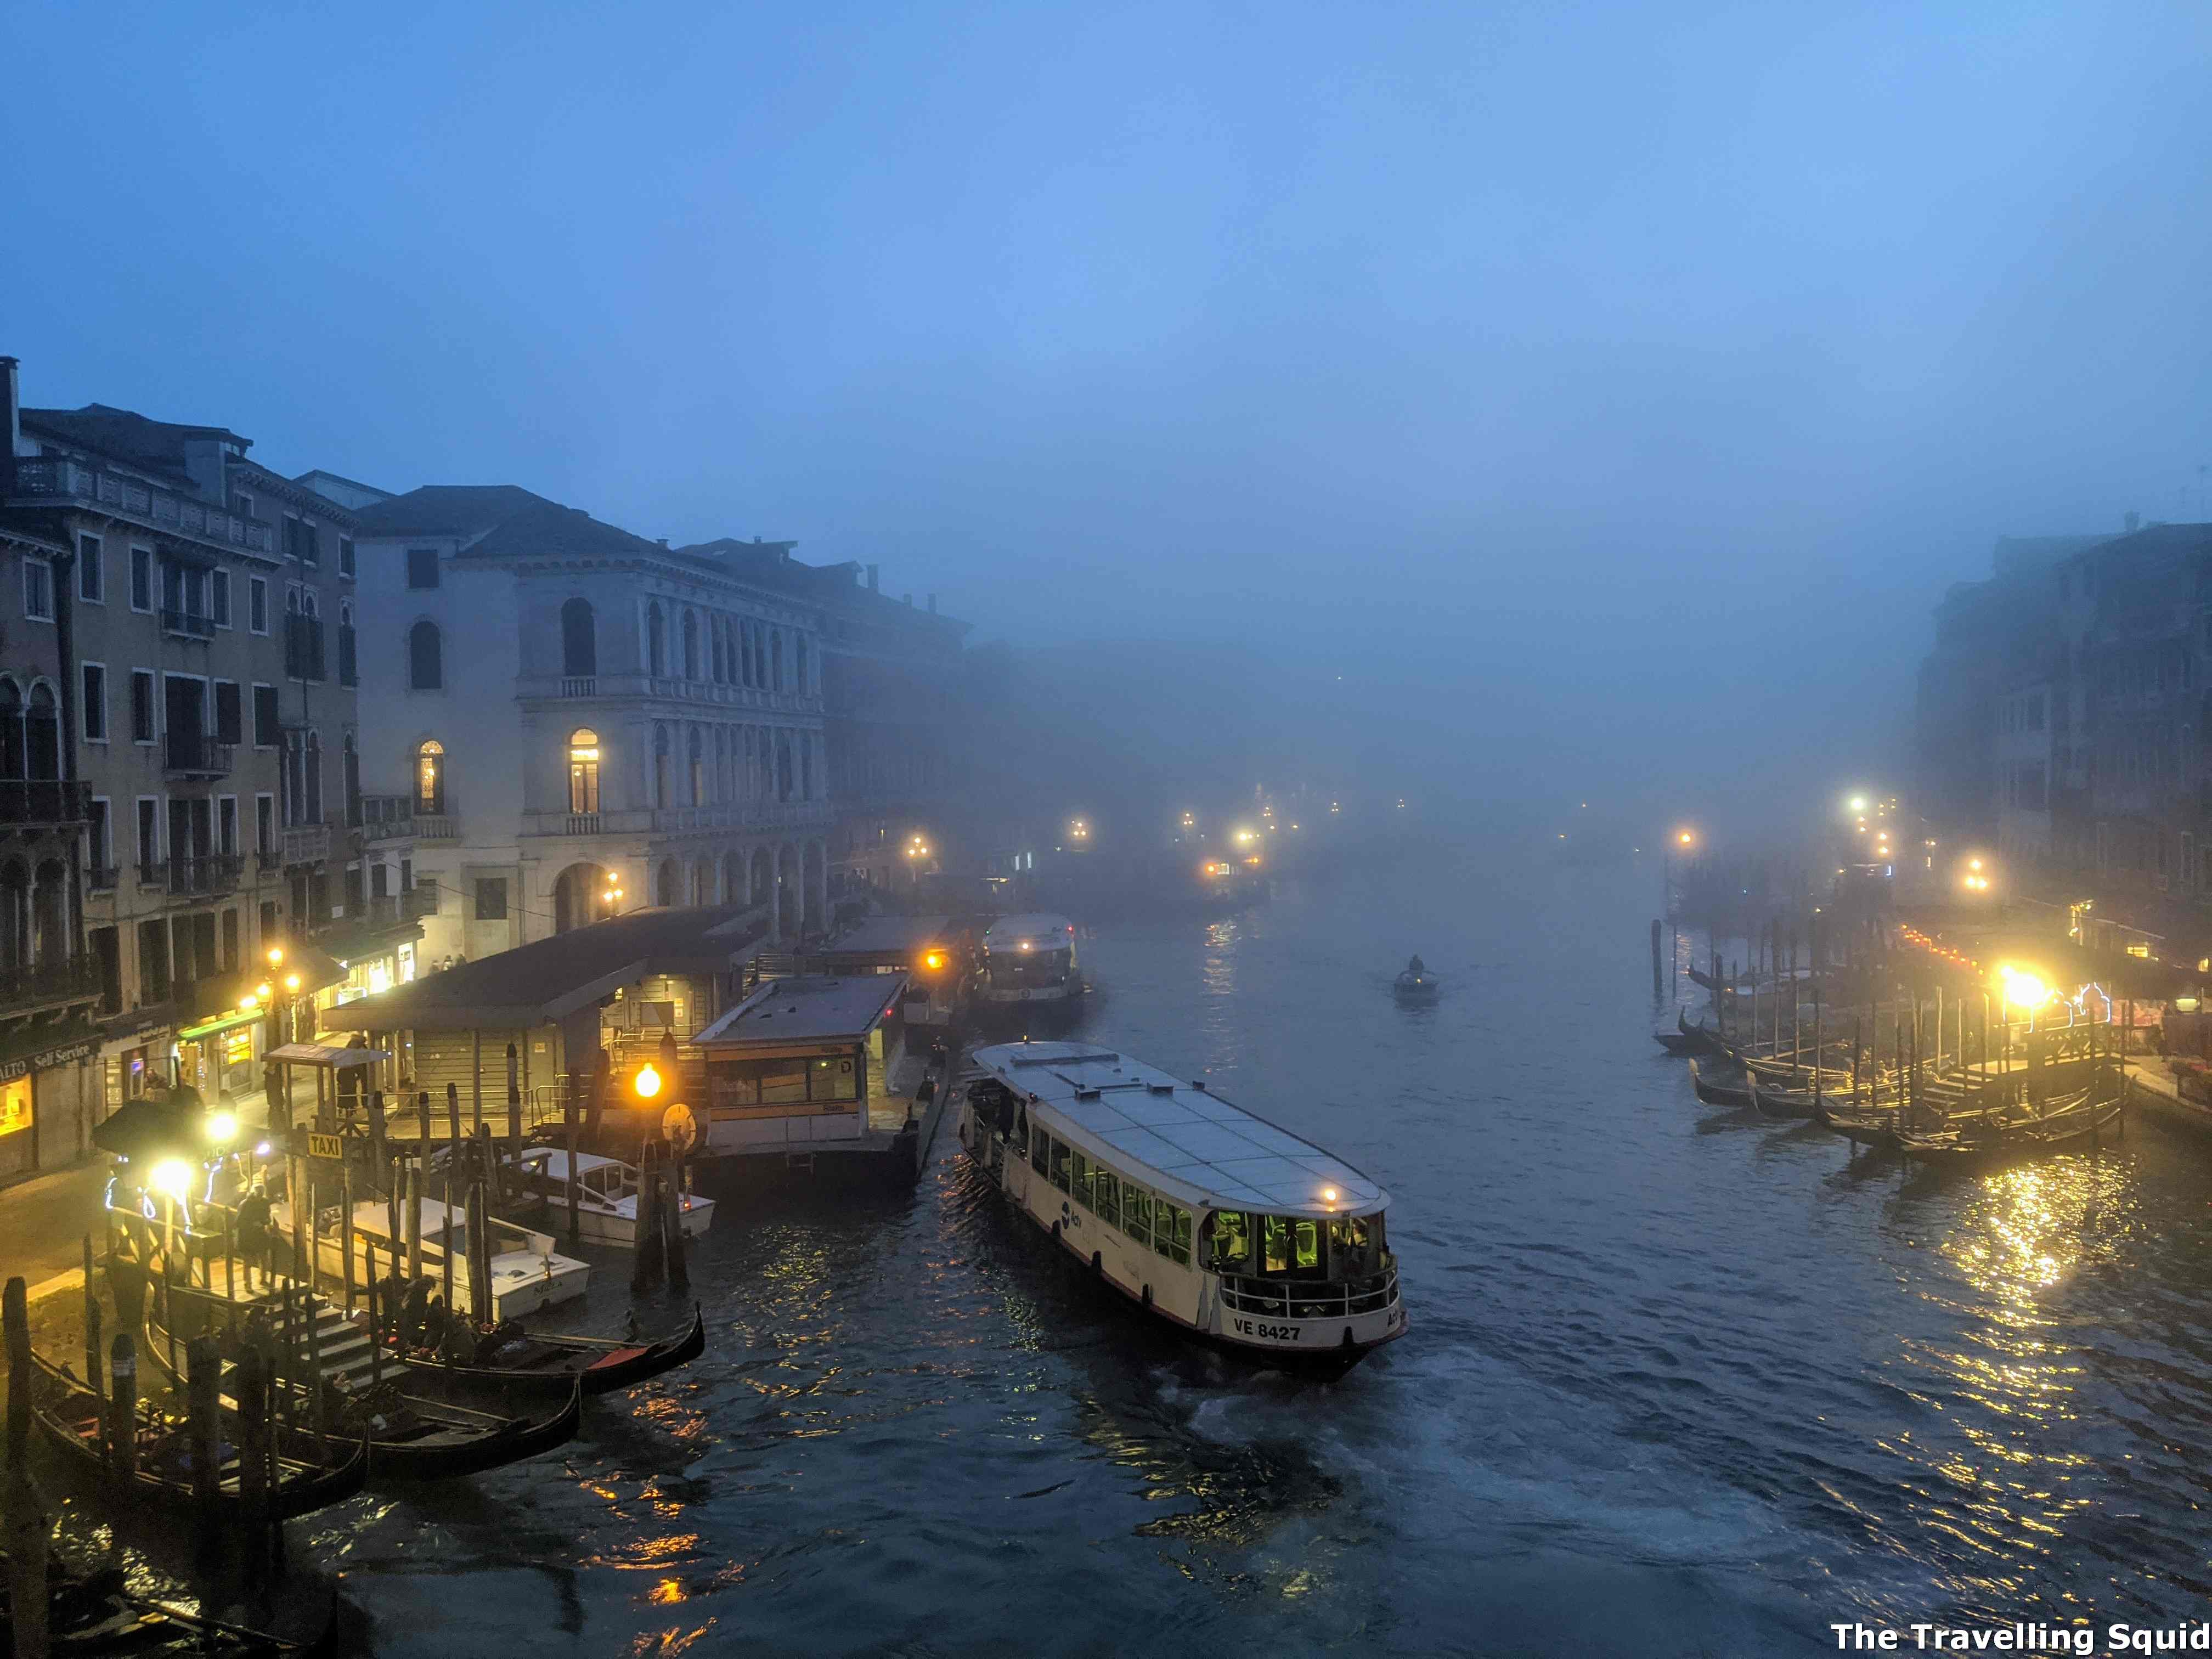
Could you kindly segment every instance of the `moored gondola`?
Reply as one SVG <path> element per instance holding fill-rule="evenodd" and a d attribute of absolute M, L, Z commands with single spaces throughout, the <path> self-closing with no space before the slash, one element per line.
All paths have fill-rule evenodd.
<path fill-rule="evenodd" d="M 1762 1117 L 1778 1121 L 1804 1121 L 1812 1120 L 1814 1115 L 1811 1096 L 1762 1085 L 1755 1074 L 1746 1073 L 1746 1080 L 1753 1107 Z"/>
<path fill-rule="evenodd" d="M 629 1388 L 696 1358 L 706 1348 L 703 1312 L 696 1304 L 693 1322 L 682 1334 L 651 1342 L 624 1342 L 562 1334 L 543 1334 L 517 1330 L 504 1335 L 496 1331 L 482 1339 L 472 1363 L 452 1364 L 429 1352 L 400 1354 L 398 1358 L 411 1372 L 453 1382 L 557 1395 L 579 1386 L 585 1395 L 596 1395 Z"/>
<path fill-rule="evenodd" d="M 234 1522 L 294 1518 L 343 1501 L 362 1490 L 369 1471 L 369 1452 L 367 1440 L 356 1437 L 334 1461 L 314 1442 L 304 1449 L 284 1449 L 269 1485 L 265 1510 L 249 1516 L 238 1457 L 239 1428 L 233 1410 L 222 1413 L 215 1500 L 219 1512 Z M 66 1370 L 33 1351 L 35 1374 L 31 1413 L 49 1440 L 71 1461 L 104 1474 L 107 1468 L 100 1425 L 107 1406 L 101 1397 Z M 186 1426 L 143 1407 L 131 1489 L 156 1502 L 190 1508 L 198 1501 Z"/>
<path fill-rule="evenodd" d="M 489 1412 L 450 1400 L 433 1399 L 403 1389 L 395 1376 L 362 1385 L 348 1385 L 326 1376 L 320 1409 L 336 1435 L 368 1436 L 371 1451 L 369 1479 L 376 1486 L 463 1477 L 535 1456 L 573 1438 L 581 1418 L 582 1387 L 572 1375 L 564 1403 L 543 1417 L 519 1417 Z M 312 1386 L 276 1378 L 271 1386 L 292 1390 L 295 1425 L 317 1422 L 318 1406 Z M 280 1451 L 302 1456 L 318 1443 L 317 1437 L 305 1427 L 280 1425 L 276 1438 Z M 167 1357 L 167 1333 L 149 1316 L 148 1349 L 158 1367 L 176 1379 Z M 223 1403 L 234 1410 L 232 1369 L 226 1364 L 222 1381 Z"/>
<path fill-rule="evenodd" d="M 1753 1104 L 1752 1095 L 1745 1084 L 1715 1081 L 1696 1059 L 1690 1061 L 1689 1075 L 1696 1097 L 1708 1104 L 1739 1109 L 1749 1108 Z"/>
<path fill-rule="evenodd" d="M 2003 1160 L 2092 1147 L 2124 1132 L 2124 1097 L 2110 1092 L 2086 1090 L 2041 1111 L 2009 1115 L 1989 1114 L 1924 1131 L 1901 1131 L 1897 1138 L 1899 1150 L 1908 1159 L 1940 1167 L 1972 1167 Z"/>

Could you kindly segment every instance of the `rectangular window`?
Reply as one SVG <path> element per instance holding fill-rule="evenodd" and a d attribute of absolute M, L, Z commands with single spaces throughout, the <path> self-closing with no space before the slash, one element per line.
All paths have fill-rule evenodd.
<path fill-rule="evenodd" d="M 1070 1147 L 1054 1139 L 1051 1145 L 1051 1178 L 1054 1184 L 1065 1193 L 1071 1189 L 1070 1171 Z"/>
<path fill-rule="evenodd" d="M 252 632 L 265 635 L 269 631 L 268 599 L 268 586 L 265 580 L 257 576 L 249 579 L 249 626 Z"/>
<path fill-rule="evenodd" d="M 1154 1247 L 1157 1253 L 1186 1267 L 1191 1262 L 1192 1216 L 1190 1212 L 1162 1201 L 1156 1204 L 1153 1216 Z"/>
<path fill-rule="evenodd" d="M 133 546 L 131 550 L 131 607 L 135 612 L 149 613 L 153 609 L 153 555 L 149 548 Z"/>
<path fill-rule="evenodd" d="M 286 554 L 303 565 L 312 567 L 319 563 L 318 533 L 313 523 L 289 515 L 284 521 L 284 541 Z"/>
<path fill-rule="evenodd" d="M 141 744 L 152 744 L 155 738 L 155 675 L 149 671 L 135 669 L 131 672 L 131 713 L 132 741 Z"/>
<path fill-rule="evenodd" d="M 1073 1196 L 1086 1207 L 1093 1206 L 1092 1168 L 1085 1156 L 1079 1152 L 1071 1151 L 1068 1159 L 1069 1186 Z"/>
<path fill-rule="evenodd" d="M 238 853 L 238 817 L 237 801 L 235 796 L 223 796 L 218 799 L 218 836 L 217 850 L 226 855 Z"/>
<path fill-rule="evenodd" d="M 277 745 L 281 735 L 276 689 L 272 685 L 256 683 L 252 687 L 252 700 L 255 730 L 254 743 L 258 748 L 272 748 Z"/>
<path fill-rule="evenodd" d="M 475 884 L 475 916 L 477 921 L 502 921 L 507 918 L 507 896 L 506 878 L 477 878 Z"/>
<path fill-rule="evenodd" d="M 22 561 L 24 616 L 30 620 L 52 621 L 54 600 L 52 563 L 47 559 L 27 556 Z"/>
<path fill-rule="evenodd" d="M 1141 1245 L 1150 1244 L 1154 1200 L 1145 1189 L 1131 1185 L 1124 1188 L 1122 1229 L 1133 1241 Z"/>
<path fill-rule="evenodd" d="M 105 667 L 100 664 L 87 662 L 81 665 L 82 737 L 88 742 L 106 743 L 108 739 L 108 729 Z"/>
<path fill-rule="evenodd" d="M 1119 1226 L 1121 1220 L 1121 1191 L 1118 1178 L 1109 1170 L 1101 1168 L 1094 1173 L 1093 1184 L 1095 1198 L 1094 1207 L 1101 1220 L 1110 1225 Z"/>
<path fill-rule="evenodd" d="M 217 628 L 228 629 L 233 626 L 231 599 L 231 578 L 228 571 L 218 569 L 210 574 L 210 601 L 211 619 Z"/>
<path fill-rule="evenodd" d="M 431 589 L 439 586 L 438 554 L 434 548 L 410 548 L 407 552 L 407 586 L 411 589 Z"/>
<path fill-rule="evenodd" d="M 338 540 L 338 569 L 341 576 L 349 580 L 356 575 L 355 544 L 351 538 L 341 537 Z"/>
<path fill-rule="evenodd" d="M 102 539 L 98 536 L 81 535 L 78 539 L 77 580 L 79 600 L 86 603 L 104 603 L 104 558 Z"/>
<path fill-rule="evenodd" d="M 234 682 L 216 681 L 214 686 L 216 739 L 219 743 L 234 745 L 242 742 L 242 720 L 239 685 Z"/>
<path fill-rule="evenodd" d="M 111 810 L 109 799 L 103 797 L 92 799 L 88 823 L 88 854 L 92 866 L 91 884 L 95 888 L 112 886 L 113 882 Z"/>
<path fill-rule="evenodd" d="M 1030 1147 L 1030 1158 L 1033 1170 L 1041 1177 L 1048 1173 L 1050 1136 L 1041 1128 L 1035 1128 L 1032 1133 Z"/>
<path fill-rule="evenodd" d="M 267 856 L 275 853 L 275 802 L 272 793 L 260 793 L 255 797 L 256 823 L 256 851 Z"/>
<path fill-rule="evenodd" d="M 137 799 L 137 830 L 136 857 L 142 868 L 149 868 L 159 863 L 159 803 L 154 797 L 141 797 Z"/>

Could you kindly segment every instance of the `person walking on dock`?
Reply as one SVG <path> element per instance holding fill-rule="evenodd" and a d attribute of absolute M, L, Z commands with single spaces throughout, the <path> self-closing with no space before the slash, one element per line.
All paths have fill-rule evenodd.
<path fill-rule="evenodd" d="M 235 1234 L 246 1287 L 252 1290 L 257 1270 L 264 1289 L 273 1285 L 270 1261 L 273 1245 L 270 1202 L 262 1189 L 257 1187 L 245 1194 L 235 1212 Z"/>

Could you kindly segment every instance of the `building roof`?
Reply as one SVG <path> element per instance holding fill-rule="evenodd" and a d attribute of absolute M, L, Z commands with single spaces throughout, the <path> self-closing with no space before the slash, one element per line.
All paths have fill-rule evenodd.
<path fill-rule="evenodd" d="M 466 537 L 480 535 L 531 507 L 556 507 L 556 504 L 517 485 L 428 485 L 374 503 L 360 510 L 361 526 L 365 535 L 447 535 Z"/>
<path fill-rule="evenodd" d="M 392 498 L 392 492 L 338 474 L 326 469 L 313 469 L 294 477 L 292 482 L 356 511 Z"/>
<path fill-rule="evenodd" d="M 696 1046 L 722 1048 L 863 1038 L 890 1010 L 902 982 L 897 975 L 866 975 L 848 976 L 793 976 L 771 981 L 693 1038 Z"/>
<path fill-rule="evenodd" d="M 237 446 L 241 452 L 252 442 L 221 427 L 158 422 L 129 410 L 95 403 L 74 410 L 24 408 L 19 412 L 22 426 L 139 467 L 186 477 L 185 445 L 191 439 L 213 439 Z"/>
<path fill-rule="evenodd" d="M 950 916 L 886 915 L 866 916 L 812 954 L 822 957 L 891 957 L 906 955 L 928 945 L 944 941 L 951 930 Z"/>
<path fill-rule="evenodd" d="M 542 501 L 513 513 L 465 550 L 467 556 L 489 558 L 531 556 L 601 557 L 667 556 L 670 550 L 595 519 L 584 510 Z"/>
<path fill-rule="evenodd" d="M 765 933 L 766 922 L 751 906 L 720 906 L 643 909 L 501 951 L 320 1013 L 318 1024 L 326 1029 L 373 1030 L 458 1030 L 532 1026 L 558 1020 L 650 974 L 720 971 L 747 960 Z"/>
<path fill-rule="evenodd" d="M 1131 1056 L 1085 1042 L 1002 1044 L 975 1050 L 970 1058 L 1022 1097 L 1045 1106 L 1070 1132 L 1070 1143 L 1190 1208 L 1242 1209 L 1320 1217 L 1371 1213 L 1388 1206 L 1388 1193 L 1358 1170 L 1299 1137 L 1221 1098 L 1200 1084 L 1186 1083 Z"/>

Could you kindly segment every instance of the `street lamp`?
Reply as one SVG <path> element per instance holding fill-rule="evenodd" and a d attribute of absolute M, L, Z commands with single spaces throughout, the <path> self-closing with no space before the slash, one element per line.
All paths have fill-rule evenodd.
<path fill-rule="evenodd" d="M 616 883 L 613 878 L 610 877 L 607 884 L 601 896 L 603 906 L 610 917 L 618 915 L 620 902 L 625 895 L 623 889 Z"/>

